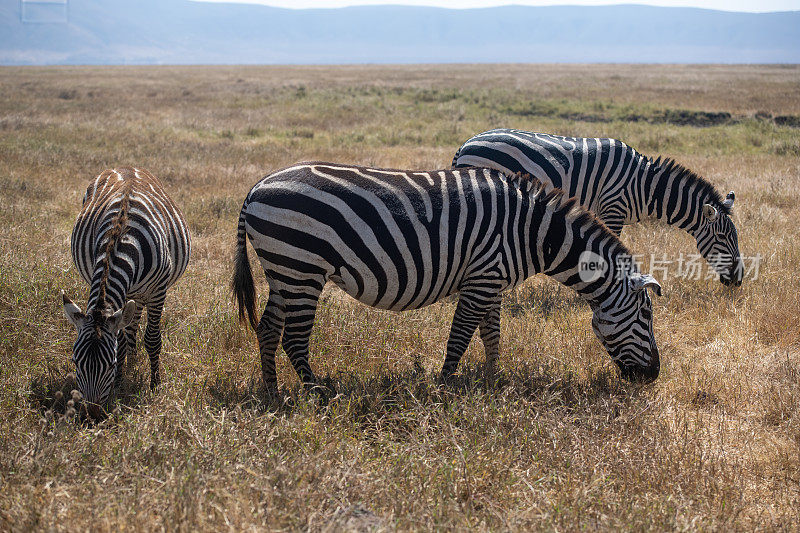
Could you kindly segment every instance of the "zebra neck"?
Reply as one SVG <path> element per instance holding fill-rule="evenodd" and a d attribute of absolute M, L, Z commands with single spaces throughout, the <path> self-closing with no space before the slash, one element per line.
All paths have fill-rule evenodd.
<path fill-rule="evenodd" d="M 632 268 L 632 256 L 613 235 L 607 235 L 603 232 L 595 236 L 594 243 L 592 238 L 586 239 L 578 239 L 573 243 L 569 261 L 565 261 L 556 273 L 544 272 L 564 285 L 576 291 L 593 309 L 601 305 L 614 295 L 624 273 Z M 591 271 L 587 270 L 587 264 L 593 260 L 595 264 Z"/>
<path fill-rule="evenodd" d="M 119 191 L 119 200 L 116 206 L 109 205 L 111 215 L 105 228 L 97 239 L 95 267 L 91 285 L 90 300 L 86 308 L 109 308 L 114 311 L 120 309 L 125 302 L 130 286 L 133 270 L 132 257 L 121 253 L 119 249 L 122 244 L 123 238 L 128 229 L 131 194 L 133 185 L 133 181 L 125 181 Z"/>
<path fill-rule="evenodd" d="M 587 282 L 579 277 L 572 287 L 593 309 L 606 306 L 623 292 L 620 287 L 622 283 L 626 282 L 628 275 L 635 270 L 633 257 L 621 243 L 615 239 L 607 242 L 601 247 L 604 269 L 599 271 L 600 273 L 597 278 Z"/>
<path fill-rule="evenodd" d="M 530 213 L 529 264 L 530 273 L 542 272 L 579 293 L 581 297 L 593 306 L 598 305 L 609 297 L 617 281 L 618 266 L 624 263 L 625 258 L 630 259 L 631 255 L 615 235 L 592 214 L 577 206 L 573 199 L 562 199 L 557 201 L 532 201 Z M 586 276 L 587 261 L 597 260 L 597 276 Z"/>
<path fill-rule="evenodd" d="M 95 263 L 94 275 L 92 279 L 89 297 L 87 304 L 87 309 L 107 309 L 111 311 L 115 311 L 122 308 L 127 299 L 130 279 L 125 270 L 131 266 L 112 255 L 106 262 L 105 253 L 101 253 Z M 101 249 L 106 249 L 104 245 Z"/>
<path fill-rule="evenodd" d="M 663 167 L 656 162 L 651 162 L 649 171 L 645 179 L 644 196 L 646 204 L 644 211 L 651 217 L 685 230 L 694 236 L 702 221 L 702 204 L 708 202 L 716 203 L 708 192 L 709 185 L 693 173 L 678 165 L 673 165 L 671 161 Z"/>
<path fill-rule="evenodd" d="M 126 288 L 118 286 L 116 280 L 108 280 L 105 291 L 97 284 L 93 283 L 90 293 L 87 305 L 87 309 L 104 309 L 112 311 L 116 311 L 122 308 L 127 299 L 127 292 Z M 105 296 L 103 299 L 103 292 Z"/>

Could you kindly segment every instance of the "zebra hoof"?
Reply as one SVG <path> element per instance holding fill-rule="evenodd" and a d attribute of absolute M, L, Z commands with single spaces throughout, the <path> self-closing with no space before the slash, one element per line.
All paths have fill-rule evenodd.
<path fill-rule="evenodd" d="M 276 383 L 271 385 L 266 385 L 264 391 L 265 396 L 268 400 L 273 401 L 279 399 L 279 391 Z"/>
<path fill-rule="evenodd" d="M 442 372 L 438 380 L 438 384 L 441 386 L 453 386 L 456 382 L 455 372 Z"/>
<path fill-rule="evenodd" d="M 307 384 L 306 387 L 307 391 L 317 397 L 317 402 L 320 407 L 327 407 L 330 401 L 330 394 L 332 391 L 327 387 L 323 385 L 313 384 Z"/>
<path fill-rule="evenodd" d="M 489 368 L 484 370 L 484 383 L 487 388 L 492 388 L 496 387 L 500 385 L 500 379 L 497 372 L 496 368 Z"/>

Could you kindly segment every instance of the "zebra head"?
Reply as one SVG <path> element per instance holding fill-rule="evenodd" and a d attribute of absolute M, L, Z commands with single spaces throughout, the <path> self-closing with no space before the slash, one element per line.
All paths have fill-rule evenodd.
<path fill-rule="evenodd" d="M 708 203 L 703 204 L 701 225 L 695 235 L 699 252 L 712 266 L 719 275 L 721 282 L 725 285 L 741 286 L 743 276 L 743 265 L 738 245 L 738 240 L 736 228 L 729 215 L 734 203 L 735 196 L 733 191 L 730 191 L 722 203 L 722 208 L 716 207 Z"/>
<path fill-rule="evenodd" d="M 77 330 L 78 335 L 73 348 L 72 360 L 76 367 L 76 376 L 78 387 L 83 396 L 89 413 L 95 420 L 102 416 L 102 406 L 108 398 L 113 387 L 117 369 L 117 336 L 120 330 L 127 326 L 134 318 L 136 307 L 134 300 L 129 300 L 124 307 L 114 312 L 104 309 L 89 310 L 85 313 L 62 293 L 63 308 L 67 317 Z"/>
<path fill-rule="evenodd" d="M 652 304 L 646 288 L 652 288 L 660 297 L 661 285 L 650 275 L 644 275 L 634 272 L 628 275 L 618 287 L 604 302 L 593 306 L 592 328 L 608 353 L 620 369 L 623 378 L 632 381 L 652 382 L 658 377 L 660 368 L 659 351 L 653 334 L 652 323 Z"/>

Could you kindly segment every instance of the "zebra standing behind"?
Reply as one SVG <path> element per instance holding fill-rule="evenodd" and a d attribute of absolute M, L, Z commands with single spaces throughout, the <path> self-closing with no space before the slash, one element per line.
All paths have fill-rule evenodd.
<path fill-rule="evenodd" d="M 74 346 L 72 359 L 76 366 L 77 382 L 91 416 L 95 418 L 102 416 L 102 405 L 107 399 L 113 387 L 121 378 L 126 356 L 134 353 L 137 331 L 143 308 L 147 306 L 147 323 L 144 340 L 151 367 L 151 389 L 160 384 L 159 357 L 161 346 L 160 320 L 167 290 L 185 271 L 190 256 L 190 237 L 188 227 L 181 212 L 165 192 L 159 180 L 146 170 L 128 167 L 104 171 L 89 185 L 83 200 L 83 206 L 72 232 L 71 245 L 73 259 L 80 276 L 91 286 L 85 313 L 62 293 L 64 313 L 77 329 L 78 336 Z"/>
<path fill-rule="evenodd" d="M 489 369 L 499 351 L 501 293 L 540 271 L 577 291 L 593 308 L 593 329 L 626 378 L 652 380 L 659 374 L 659 354 L 652 330 L 652 307 L 646 288 L 661 289 L 652 276 L 613 267 L 630 260 L 629 250 L 595 217 L 557 190 L 546 192 L 540 182 L 519 176 L 509 177 L 493 169 L 477 168 L 423 172 L 377 169 L 311 161 L 280 170 L 260 180 L 246 196 L 239 218 L 232 289 L 239 306 L 240 320 L 246 316 L 257 333 L 264 381 L 269 393 L 276 392 L 275 352 L 280 341 L 301 381 L 309 386 L 317 382 L 308 362 L 309 340 L 319 296 L 328 279 L 357 300 L 373 307 L 397 311 L 419 309 L 457 292 L 459 297 L 449 336 L 442 378 L 452 376 L 475 330 L 479 328 Z M 269 297 L 261 319 L 257 323 L 255 289 L 245 246 L 248 236 L 257 254 L 269 285 Z M 607 266 L 587 278 L 580 269 L 586 253 Z"/>
<path fill-rule="evenodd" d="M 465 142 L 456 153 L 452 167 L 487 166 L 507 173 L 526 172 L 552 187 L 560 188 L 603 221 L 616 235 L 620 235 L 623 226 L 653 217 L 685 230 L 696 239 L 698 252 L 714 267 L 724 285 L 741 285 L 743 272 L 736 228 L 730 216 L 735 196 L 732 190 L 724 199 L 709 182 L 670 159 L 656 160 L 643 156 L 621 141 L 608 138 L 583 138 L 567 137 L 509 129 L 494 129 L 477 135 Z"/>

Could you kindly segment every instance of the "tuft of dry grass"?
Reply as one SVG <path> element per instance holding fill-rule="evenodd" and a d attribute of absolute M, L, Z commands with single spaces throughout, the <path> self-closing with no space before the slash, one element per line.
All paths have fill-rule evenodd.
<path fill-rule="evenodd" d="M 800 518 L 800 259 L 798 223 L 800 130 L 791 124 L 800 113 L 800 68 L 795 66 L 429 65 L 421 66 L 0 68 L 0 408 L 0 530 L 234 529 L 383 530 L 393 529 L 566 530 L 766 530 L 795 528 Z M 458 383 L 442 388 L 436 380 L 455 303 L 451 301 L 396 315 L 370 309 L 329 288 L 320 304 L 312 342 L 312 365 L 334 397 L 324 409 L 302 391 L 285 356 L 277 358 L 281 400 L 269 403 L 263 393 L 254 334 L 239 325 L 227 290 L 239 203 L 254 182 L 270 171 L 306 158 L 403 168 L 446 168 L 459 144 L 479 131 L 502 126 L 564 134 L 619 137 L 647 154 L 673 157 L 737 196 L 735 215 L 742 253 L 763 257 L 758 278 L 730 291 L 714 281 L 669 278 L 654 305 L 654 325 L 662 356 L 662 373 L 655 385 L 639 386 L 622 382 L 590 330 L 588 309 L 574 293 L 545 278 L 535 278 L 504 299 L 498 380 L 491 384 L 482 373 L 483 350 L 477 339 L 469 346 Z M 116 396 L 113 417 L 89 427 L 68 411 L 78 406 L 69 357 L 75 332 L 61 314 L 58 292 L 84 301 L 88 290 L 71 265 L 69 236 L 85 185 L 104 168 L 128 164 L 146 167 L 159 177 L 186 215 L 195 241 L 190 269 L 168 297 L 164 318 L 163 385 L 153 394 L 147 389 L 148 363 L 141 346 Z M 623 230 L 623 240 L 636 252 L 676 257 L 695 251 L 691 237 L 650 223 Z M 267 290 L 260 277 L 262 304 Z"/>

